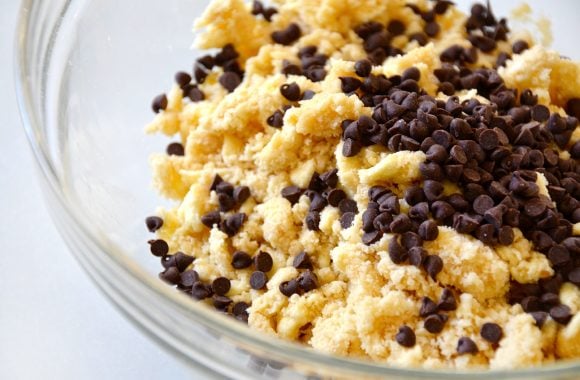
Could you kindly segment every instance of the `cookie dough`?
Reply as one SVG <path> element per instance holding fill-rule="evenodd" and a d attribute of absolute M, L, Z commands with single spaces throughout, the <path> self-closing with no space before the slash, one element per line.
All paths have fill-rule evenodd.
<path fill-rule="evenodd" d="M 239 0 L 214 0 L 195 24 L 199 49 L 221 49 L 198 60 L 193 73 L 177 73 L 174 88 L 154 100 L 155 119 L 147 126 L 147 132 L 174 136 L 180 142 L 151 158 L 155 186 L 161 195 L 176 201 L 175 207 L 161 208 L 146 223 L 158 239 L 151 241 L 151 251 L 163 260 L 162 279 L 249 324 L 250 328 L 336 355 L 370 359 L 393 366 L 439 368 L 520 368 L 580 357 L 580 254 L 578 194 L 580 128 L 574 116 L 580 115 L 580 65 L 538 45 L 526 34 L 511 35 L 505 20 L 497 20 L 490 9 L 477 4 L 467 16 L 446 1 L 370 0 L 276 0 L 273 6 Z M 493 160 L 504 153 L 515 159 L 514 170 L 498 172 Z M 534 150 L 540 132 L 549 129 L 552 133 Z M 517 194 L 499 206 L 498 194 Z M 500 123 L 512 125 L 516 135 L 507 135 Z M 555 224 L 541 232 L 537 225 Z M 509 177 L 500 185 L 498 173 Z"/>

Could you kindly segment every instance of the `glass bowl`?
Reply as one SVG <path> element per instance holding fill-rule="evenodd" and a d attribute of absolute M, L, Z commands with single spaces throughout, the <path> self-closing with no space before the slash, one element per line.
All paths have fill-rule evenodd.
<path fill-rule="evenodd" d="M 539 368 L 515 371 L 457 372 L 391 368 L 384 365 L 329 356 L 295 344 L 275 339 L 255 332 L 240 323 L 225 317 L 177 292 L 157 279 L 158 262 L 149 256 L 143 219 L 160 201 L 151 189 L 148 156 L 153 152 L 163 150 L 168 141 L 144 135 L 143 127 L 152 117 L 149 107 L 152 96 L 170 87 L 173 71 L 190 70 L 197 53 L 190 49 L 192 20 L 207 6 L 207 0 L 123 0 L 65 0 L 39 1 L 25 0 L 22 5 L 16 44 L 17 93 L 22 117 L 37 163 L 48 206 L 60 232 L 78 261 L 98 286 L 129 319 L 158 342 L 192 365 L 207 370 L 207 378 L 225 376 L 238 379 L 275 378 L 309 378 L 480 379 L 510 378 L 515 379 L 579 378 L 580 362 L 564 362 Z M 575 0 L 554 2 L 535 2 L 545 15 L 554 20 L 555 47 L 565 55 L 578 59 L 578 51 L 571 39 L 580 29 L 574 18 L 579 6 Z M 503 1 L 494 6 L 496 13 L 504 16 L 516 1 Z M 468 8 L 469 2 L 459 2 L 463 8 Z"/>

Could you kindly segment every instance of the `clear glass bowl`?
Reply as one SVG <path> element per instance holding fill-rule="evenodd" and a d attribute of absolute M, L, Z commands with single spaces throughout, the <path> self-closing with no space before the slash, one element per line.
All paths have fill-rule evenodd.
<path fill-rule="evenodd" d="M 431 371 L 390 368 L 382 365 L 328 356 L 297 345 L 260 334 L 185 297 L 160 281 L 157 276 L 158 264 L 148 253 L 143 219 L 160 201 L 151 189 L 148 157 L 152 152 L 163 150 L 168 141 L 143 135 L 143 127 L 152 117 L 149 108 L 151 98 L 171 85 L 173 71 L 190 69 L 196 55 L 190 48 L 192 21 L 207 4 L 207 0 L 122 0 L 61 0 L 41 1 L 24 0 L 22 6 L 16 45 L 17 89 L 22 117 L 38 166 L 48 205 L 61 233 L 75 256 L 91 278 L 131 321 L 156 340 L 192 365 L 207 369 L 207 378 L 226 376 L 237 379 L 326 377 L 351 378 L 496 379 L 579 378 L 580 362 L 568 362 L 520 371 L 466 372 Z M 571 0 L 556 3 L 537 1 L 537 7 L 554 20 L 555 46 L 565 55 L 579 59 L 577 47 L 571 40 L 580 29 L 575 19 L 579 6 L 578 2 Z M 497 14 L 504 14 L 516 1 L 503 1 L 495 6 Z M 466 9 L 468 2 L 459 2 Z"/>

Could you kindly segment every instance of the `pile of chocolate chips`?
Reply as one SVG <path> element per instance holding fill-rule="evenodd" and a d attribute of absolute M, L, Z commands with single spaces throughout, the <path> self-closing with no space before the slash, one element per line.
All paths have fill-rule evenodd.
<path fill-rule="evenodd" d="M 193 102 L 197 102 L 205 100 L 205 95 L 199 87 L 205 80 L 214 67 L 222 67 L 223 73 L 219 78 L 219 82 L 224 88 L 230 92 L 234 91 L 240 84 L 244 76 L 244 72 L 241 68 L 238 61 L 239 55 L 232 44 L 226 44 L 216 55 L 206 55 L 196 60 L 193 69 L 193 76 L 187 72 L 181 71 L 177 72 L 174 77 L 175 81 L 180 87 L 183 92 L 183 97 L 188 98 Z M 160 94 L 153 99 L 152 108 L 156 114 L 166 109 L 168 105 L 168 100 L 166 94 Z M 194 83 L 191 82 L 195 79 Z"/>
<path fill-rule="evenodd" d="M 234 213 L 222 219 L 222 213 L 226 213 L 242 206 L 243 204 L 251 195 L 250 190 L 247 186 L 239 186 L 235 187 L 230 183 L 223 180 L 220 175 L 216 175 L 210 187 L 210 191 L 215 191 L 218 197 L 219 209 L 208 213 L 202 216 L 201 220 L 203 224 L 210 228 L 217 224 L 219 229 L 230 237 L 236 235 L 239 230 L 242 226 L 246 219 L 245 213 Z"/>
<path fill-rule="evenodd" d="M 558 291 L 564 280 L 580 285 L 580 238 L 572 236 L 572 225 L 580 221 L 580 143 L 569 146 L 570 137 L 578 124 L 580 99 L 570 99 L 565 107 L 570 116 L 566 117 L 551 113 L 547 107 L 537 104 L 537 97 L 529 89 L 520 93 L 506 87 L 496 70 L 468 68 L 463 64 L 477 62 L 476 53 L 450 53 L 453 47 L 442 53 L 443 66 L 435 71 L 442 91 L 450 95 L 461 89 L 477 89 L 478 93 L 489 100 L 490 104 L 482 104 L 475 98 L 460 103 L 457 97 L 452 96 L 446 101 L 436 100 L 419 87 L 420 71 L 411 67 L 399 76 L 375 76 L 370 73 L 368 60 L 355 63 L 355 77 L 341 78 L 343 91 L 353 96 L 359 96 L 365 105 L 373 108 L 372 117 L 361 116 L 357 121 L 346 120 L 342 123 L 343 155 L 349 157 L 357 155 L 364 146 L 383 145 L 393 152 L 422 150 L 428 158 L 420 167 L 424 185 L 411 187 L 404 192 L 405 200 L 411 207 L 407 215 L 399 214 L 397 197 L 382 186 L 369 189 L 369 207 L 363 214 L 364 244 L 373 244 L 386 232 L 398 234 L 389 243 L 389 254 L 394 263 L 423 266 L 433 279 L 444 264 L 437 256 L 427 256 L 421 245 L 422 241 L 436 239 L 438 225 L 450 226 L 462 233 L 470 234 L 488 245 L 510 245 L 514 238 L 513 228 L 519 228 L 533 244 L 535 249 L 546 255 L 556 273 L 553 277 L 534 284 L 512 283 L 508 298 L 511 303 L 519 302 L 541 325 L 548 314 L 558 323 L 567 324 L 571 317 L 571 310 L 559 302 Z M 477 4 L 467 25 L 474 48 L 489 52 L 487 38 L 503 39 L 508 30 L 505 21 L 496 22 L 491 12 Z M 462 192 L 446 196 L 443 192 L 443 180 L 455 183 Z M 550 198 L 541 193 L 537 183 L 538 172 L 547 178 Z M 555 148 L 570 149 L 571 159 L 561 158 Z M 515 43 L 514 54 L 523 51 L 527 46 L 522 43 Z M 404 328 L 399 337 L 409 337 L 408 330 Z M 473 346 L 462 342 L 462 350 Z"/>
<path fill-rule="evenodd" d="M 342 228 L 346 229 L 350 227 L 358 210 L 356 202 L 348 197 L 346 193 L 341 189 L 337 188 L 338 182 L 337 169 L 331 169 L 321 175 L 314 171 L 306 190 L 293 185 L 283 188 L 281 192 L 282 197 L 286 199 L 293 205 L 298 202 L 302 194 L 306 194 L 310 200 L 309 212 L 306 217 L 305 222 L 308 229 L 314 231 L 319 231 L 320 216 L 320 212 L 329 205 L 339 209 L 341 216 L 340 221 Z"/>

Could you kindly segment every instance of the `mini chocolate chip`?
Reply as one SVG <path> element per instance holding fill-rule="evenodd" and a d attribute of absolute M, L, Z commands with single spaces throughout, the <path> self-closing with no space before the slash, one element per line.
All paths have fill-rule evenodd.
<path fill-rule="evenodd" d="M 409 249 L 408 254 L 409 263 L 414 266 L 419 268 L 420 267 L 421 267 L 424 261 L 425 257 L 427 257 L 427 252 L 424 248 L 420 247 L 413 247 Z"/>
<path fill-rule="evenodd" d="M 319 212 L 315 211 L 310 211 L 307 215 L 305 221 L 308 229 L 312 231 L 317 231 L 319 230 L 320 216 Z"/>
<path fill-rule="evenodd" d="M 291 279 L 291 280 L 280 283 L 279 288 L 280 292 L 287 297 L 289 297 L 293 295 L 294 294 L 298 294 L 299 292 L 299 285 L 296 279 Z"/>
<path fill-rule="evenodd" d="M 368 232 L 365 232 L 363 235 L 361 241 L 362 239 L 363 244 L 367 245 L 371 245 L 379 241 L 382 236 L 382 232 L 378 231 L 372 231 Z"/>
<path fill-rule="evenodd" d="M 233 185 L 228 182 L 224 181 L 222 181 L 215 187 L 215 191 L 219 194 L 225 194 L 231 197 L 233 195 L 233 191 L 234 189 Z"/>
<path fill-rule="evenodd" d="M 305 90 L 302 95 L 302 100 L 309 100 L 313 98 L 316 93 L 314 91 L 310 90 Z"/>
<path fill-rule="evenodd" d="M 191 84 L 190 83 L 192 79 L 191 75 L 185 72 L 177 72 L 174 78 L 176 83 L 182 88 L 189 84 Z"/>
<path fill-rule="evenodd" d="M 337 186 L 339 178 L 338 177 L 338 169 L 332 169 L 320 175 L 320 178 L 328 187 L 333 188 Z"/>
<path fill-rule="evenodd" d="M 373 224 L 374 229 L 381 232 L 386 233 L 392 232 L 391 231 L 390 224 L 392 223 L 393 219 L 392 214 L 388 212 L 381 212 L 381 213 L 377 215 L 374 219 Z M 373 230 L 371 229 L 370 228 L 369 232 Z"/>
<path fill-rule="evenodd" d="M 512 46 L 512 50 L 514 54 L 519 54 L 523 52 L 528 49 L 529 49 L 529 43 L 523 40 L 517 40 Z"/>
<path fill-rule="evenodd" d="M 429 41 L 428 37 L 425 33 L 421 32 L 417 32 L 419 33 L 414 33 L 409 36 L 409 41 L 415 41 L 421 46 L 425 46 Z"/>
<path fill-rule="evenodd" d="M 346 198 L 346 194 L 343 190 L 334 188 L 336 189 L 333 189 L 328 193 L 327 198 L 329 204 L 334 207 L 338 207 L 340 202 L 344 199 Z"/>
<path fill-rule="evenodd" d="M 169 251 L 169 247 L 166 241 L 161 239 L 154 239 L 156 240 L 151 240 L 148 242 L 150 245 L 150 249 L 151 253 L 155 256 L 160 257 L 167 255 Z"/>
<path fill-rule="evenodd" d="M 184 156 L 185 153 L 184 148 L 182 144 L 178 142 L 173 142 L 168 145 L 166 149 L 166 153 L 171 156 L 171 155 L 178 156 Z"/>
<path fill-rule="evenodd" d="M 455 212 L 454 208 L 448 203 L 444 201 L 434 201 L 431 206 L 431 211 L 433 216 L 435 220 L 439 221 L 443 221 L 448 218 L 452 216 Z"/>
<path fill-rule="evenodd" d="M 192 288 L 191 293 L 193 297 L 199 300 L 202 300 L 207 298 L 211 296 L 212 291 L 210 287 L 200 281 L 196 281 L 192 286 Z"/>
<path fill-rule="evenodd" d="M 252 289 L 259 290 L 264 288 L 265 287 L 268 280 L 267 276 L 264 272 L 258 271 L 256 271 L 251 274 L 250 279 L 250 285 Z"/>
<path fill-rule="evenodd" d="M 425 25 L 424 30 L 425 34 L 430 37 L 435 37 L 440 31 L 440 27 L 438 23 L 434 21 L 430 21 L 432 22 L 429 22 Z"/>
<path fill-rule="evenodd" d="M 408 326 L 404 325 L 400 327 L 398 332 L 395 337 L 397 343 L 404 347 L 412 347 L 415 345 L 416 341 L 416 337 L 414 331 Z"/>
<path fill-rule="evenodd" d="M 249 267 L 252 263 L 252 259 L 249 254 L 243 251 L 236 251 L 233 255 L 231 264 L 233 268 L 238 269 L 244 269 Z"/>
<path fill-rule="evenodd" d="M 480 215 L 484 215 L 486 211 L 490 209 L 494 206 L 494 202 L 492 198 L 490 196 L 486 195 L 480 195 L 475 199 L 473 203 L 473 207 L 474 211 Z"/>
<path fill-rule="evenodd" d="M 505 205 L 501 204 L 486 210 L 483 216 L 485 220 L 490 223 L 496 228 L 501 228 L 503 221 L 503 214 L 506 212 L 507 208 Z"/>
<path fill-rule="evenodd" d="M 421 73 L 419 69 L 415 67 L 408 67 L 410 68 L 405 69 L 402 74 L 401 76 L 401 80 L 404 81 L 409 79 L 417 81 L 419 81 L 421 76 Z"/>
<path fill-rule="evenodd" d="M 391 35 L 396 36 L 403 34 L 405 31 L 406 27 L 404 23 L 398 20 L 391 20 L 387 26 L 387 30 Z"/>
<path fill-rule="evenodd" d="M 456 213 L 453 218 L 453 227 L 457 232 L 462 233 L 468 234 L 476 231 L 479 225 L 479 221 L 475 218 L 469 215 Z"/>
<path fill-rule="evenodd" d="M 444 326 L 444 321 L 441 315 L 435 314 L 433 314 L 426 317 L 424 323 L 424 328 L 429 332 L 433 334 L 437 334 L 441 332 L 443 330 Z"/>
<path fill-rule="evenodd" d="M 318 281 L 317 277 L 314 273 L 309 270 L 305 270 L 307 271 L 302 272 L 297 279 L 297 281 L 300 287 L 304 292 L 308 292 L 317 288 L 318 288 Z"/>
<path fill-rule="evenodd" d="M 540 302 L 537 296 L 526 296 L 520 301 L 521 305 L 525 312 L 532 312 L 540 310 Z"/>
<path fill-rule="evenodd" d="M 272 40 L 277 43 L 284 45 L 290 45 L 301 37 L 302 33 L 300 27 L 295 23 L 291 23 L 287 28 L 282 30 L 273 32 L 271 35 Z"/>
<path fill-rule="evenodd" d="M 564 325 L 568 324 L 572 316 L 571 310 L 568 306 L 564 305 L 559 305 L 551 308 L 549 312 L 550 316 L 558 323 Z"/>
<path fill-rule="evenodd" d="M 283 188 L 281 191 L 281 196 L 286 199 L 293 205 L 298 202 L 299 198 L 303 194 L 303 190 L 300 188 L 296 186 L 290 186 Z"/>
<path fill-rule="evenodd" d="M 418 229 L 418 233 L 421 238 L 426 241 L 431 241 L 435 240 L 438 236 L 438 230 L 437 223 L 431 220 L 427 220 L 423 222 L 422 222 L 419 227 Z"/>
<path fill-rule="evenodd" d="M 231 287 L 231 283 L 229 279 L 225 277 L 219 277 L 215 279 L 214 280 L 211 286 L 214 293 L 219 296 L 223 296 L 228 293 Z"/>
<path fill-rule="evenodd" d="M 233 193 L 233 197 L 238 206 L 241 206 L 250 196 L 251 195 L 249 187 L 245 186 L 239 186 L 234 189 Z"/>
<path fill-rule="evenodd" d="M 406 261 L 408 256 L 407 255 L 407 251 L 399 242 L 396 236 L 389 241 L 388 249 L 388 253 L 391 260 L 394 264 L 400 264 Z"/>
<path fill-rule="evenodd" d="M 401 236 L 401 244 L 407 249 L 411 249 L 412 247 L 421 246 L 423 245 L 423 240 L 417 233 L 409 231 L 404 233 Z"/>
<path fill-rule="evenodd" d="M 354 68 L 355 68 L 355 72 L 358 76 L 363 77 L 368 77 L 370 74 L 372 69 L 372 65 L 370 61 L 366 59 L 364 59 L 356 62 Z"/>
<path fill-rule="evenodd" d="M 179 284 L 181 280 L 181 278 L 179 270 L 175 267 L 170 267 L 164 271 L 159 274 L 159 277 L 166 282 L 170 284 L 175 285 Z"/>
<path fill-rule="evenodd" d="M 276 110 L 272 115 L 268 117 L 267 122 L 268 125 L 275 128 L 281 128 L 283 125 L 283 120 L 284 114 L 281 110 Z"/>
<path fill-rule="evenodd" d="M 237 213 L 232 215 L 225 219 L 223 223 L 225 228 L 224 227 L 224 232 L 226 232 L 229 236 L 233 236 L 238 233 L 238 232 L 242 226 L 246 219 L 246 213 Z"/>
<path fill-rule="evenodd" d="M 537 105 L 533 106 L 531 110 L 532 119 L 539 122 L 543 122 L 548 120 L 550 116 L 550 112 L 548 108 L 546 106 L 537 104 Z"/>
<path fill-rule="evenodd" d="M 309 256 L 306 252 L 302 251 L 294 258 L 293 262 L 293 266 L 298 269 L 307 269 L 312 270 L 313 266 L 311 260 Z"/>
<path fill-rule="evenodd" d="M 426 257 L 423 265 L 425 269 L 432 279 L 435 280 L 435 279 L 437 275 L 443 268 L 443 262 L 441 258 L 437 255 L 431 255 Z"/>
<path fill-rule="evenodd" d="M 321 195 L 317 193 L 314 193 L 312 197 L 309 209 L 309 211 L 314 211 L 319 212 L 323 210 L 328 204 L 327 200 Z"/>
<path fill-rule="evenodd" d="M 248 315 L 246 310 L 249 308 L 250 305 L 245 302 L 241 301 L 243 302 L 239 302 L 235 303 L 232 309 L 232 313 L 234 316 L 238 316 L 244 314 Z"/>
<path fill-rule="evenodd" d="M 343 156 L 347 157 L 351 157 L 355 156 L 359 153 L 362 148 L 362 146 L 359 141 L 348 138 L 344 140 L 342 151 Z"/>
<path fill-rule="evenodd" d="M 514 239 L 514 233 L 512 227 L 508 226 L 503 226 L 499 229 L 498 234 L 498 240 L 499 244 L 504 245 L 509 245 L 513 243 Z"/>
<path fill-rule="evenodd" d="M 146 223 L 147 228 L 149 232 L 153 233 L 160 229 L 163 225 L 163 219 L 157 216 L 149 216 L 151 217 L 147 217 L 145 221 Z"/>
<path fill-rule="evenodd" d="M 292 101 L 296 101 L 300 100 L 301 96 L 301 94 L 300 87 L 294 82 L 289 84 L 285 84 L 280 87 L 280 92 L 287 100 Z"/>
<path fill-rule="evenodd" d="M 217 310 L 226 311 L 228 307 L 233 301 L 228 297 L 221 295 L 214 294 L 212 298 L 213 304 L 214 306 Z"/>
<path fill-rule="evenodd" d="M 457 351 L 459 355 L 468 354 L 475 354 L 478 352 L 478 348 L 476 344 L 473 340 L 468 337 L 461 337 L 458 341 L 457 347 Z"/>
<path fill-rule="evenodd" d="M 197 272 L 193 270 L 187 270 L 189 271 L 184 271 L 180 276 L 180 285 L 186 288 L 190 288 L 192 287 L 194 283 L 199 281 L 199 276 Z"/>
<path fill-rule="evenodd" d="M 352 224 L 354 220 L 355 216 L 356 215 L 352 212 L 347 212 L 343 214 L 340 219 L 340 223 L 342 228 L 345 229 L 349 228 Z"/>
<path fill-rule="evenodd" d="M 254 258 L 254 265 L 256 269 L 257 270 L 263 272 L 268 272 L 272 269 L 273 265 L 273 260 L 270 254 L 266 252 L 262 251 L 260 251 Z"/>
<path fill-rule="evenodd" d="M 580 286 L 580 267 L 577 267 L 568 273 L 568 280 L 572 283 L 578 286 Z"/>
<path fill-rule="evenodd" d="M 560 266 L 569 262 L 571 258 L 568 250 L 564 246 L 560 245 L 556 245 L 550 248 L 547 256 L 551 263 L 555 267 Z"/>
<path fill-rule="evenodd" d="M 341 213 L 343 214 L 349 212 L 356 213 L 354 214 L 358 213 L 358 209 L 356 201 L 352 200 L 353 199 L 344 198 L 339 202 L 338 207 Z"/>
<path fill-rule="evenodd" d="M 421 300 L 421 305 L 419 313 L 420 317 L 426 317 L 429 315 L 436 313 L 438 308 L 437 307 L 436 303 L 428 297 L 423 297 Z"/>
<path fill-rule="evenodd" d="M 479 136 L 479 142 L 482 148 L 486 150 L 492 150 L 498 147 L 500 143 L 499 138 L 498 132 L 496 130 L 492 129 L 487 129 L 480 133 Z"/>
<path fill-rule="evenodd" d="M 232 210 L 235 206 L 235 202 L 233 198 L 229 195 L 225 193 L 220 193 L 222 194 L 218 194 L 218 199 L 219 207 L 220 211 L 225 212 Z"/>
<path fill-rule="evenodd" d="M 225 72 L 220 76 L 219 80 L 219 83 L 229 92 L 233 92 L 240 84 L 242 80 L 242 79 L 238 73 L 232 72 Z"/>
<path fill-rule="evenodd" d="M 437 305 L 438 305 L 439 310 L 447 311 L 451 311 L 456 310 L 457 306 L 456 300 L 451 290 L 450 290 L 446 288 L 442 291 L 439 301 Z"/>
<path fill-rule="evenodd" d="M 350 93 L 356 91 L 362 84 L 362 83 L 359 79 L 352 77 L 340 77 L 341 83 L 341 90 L 345 93 Z"/>
<path fill-rule="evenodd" d="M 206 214 L 201 217 L 201 221 L 206 227 L 211 228 L 216 224 L 220 225 L 221 219 L 220 212 L 218 211 L 214 211 Z"/>
<path fill-rule="evenodd" d="M 304 75 L 313 82 L 318 82 L 322 81 L 326 77 L 327 73 L 325 69 L 323 67 L 319 66 L 313 66 L 305 70 Z"/>
<path fill-rule="evenodd" d="M 168 104 L 168 100 L 166 94 L 162 94 L 155 97 L 152 103 L 152 110 L 156 113 L 158 113 L 167 108 Z"/>
<path fill-rule="evenodd" d="M 547 319 L 548 315 L 548 313 L 543 311 L 538 311 L 534 312 L 531 312 L 530 315 L 534 318 L 535 322 L 536 325 L 540 328 L 542 327 Z"/>
<path fill-rule="evenodd" d="M 377 217 L 379 213 L 378 210 L 369 208 L 362 214 L 363 231 L 368 232 L 372 231 L 375 227 L 374 226 L 374 221 L 376 217 Z"/>
<path fill-rule="evenodd" d="M 390 225 L 390 228 L 392 232 L 397 233 L 403 233 L 408 231 L 412 228 L 412 224 L 410 220 L 408 215 L 404 214 L 400 214 L 395 217 L 394 218 Z"/>
<path fill-rule="evenodd" d="M 443 146 L 438 144 L 435 144 L 430 147 L 426 153 L 426 158 L 431 161 L 441 164 L 445 163 L 445 162 L 448 158 L 448 154 L 446 150 Z"/>
<path fill-rule="evenodd" d="M 412 206 L 418 204 L 416 203 L 422 202 L 426 199 L 425 198 L 423 191 L 419 186 L 415 185 L 408 187 L 405 191 L 404 198 L 407 203 Z"/>
<path fill-rule="evenodd" d="M 175 260 L 175 265 L 178 269 L 181 272 L 185 271 L 189 266 L 196 259 L 192 256 L 187 255 L 182 252 L 176 252 L 173 256 Z"/>
<path fill-rule="evenodd" d="M 424 192 L 426 197 L 428 201 L 435 201 L 441 198 L 442 197 L 444 188 L 442 183 L 437 181 L 431 180 L 425 180 L 424 183 Z"/>
<path fill-rule="evenodd" d="M 557 294 L 553 293 L 545 293 L 541 295 L 540 300 L 541 303 L 544 308 L 558 305 L 560 302 L 559 297 Z"/>
<path fill-rule="evenodd" d="M 428 218 L 429 214 L 429 204 L 426 202 L 421 202 L 417 204 L 410 208 L 408 213 L 409 217 L 416 221 L 420 222 L 424 221 Z"/>

